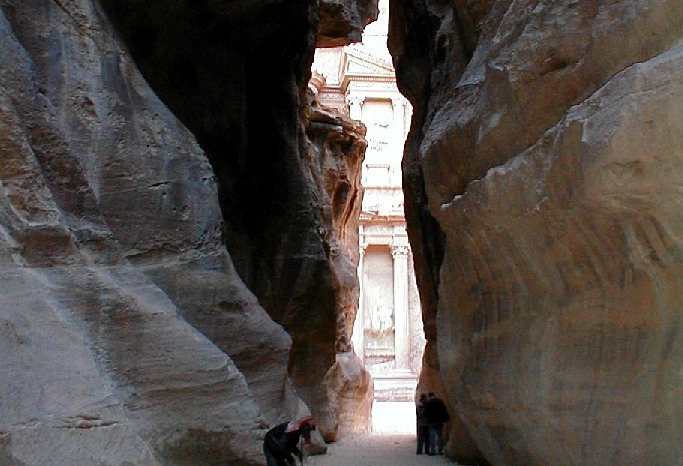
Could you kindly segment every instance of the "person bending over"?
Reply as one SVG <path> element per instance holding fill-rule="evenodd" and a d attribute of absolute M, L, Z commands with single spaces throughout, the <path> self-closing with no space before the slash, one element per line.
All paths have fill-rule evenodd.
<path fill-rule="evenodd" d="M 315 429 L 315 424 L 311 416 L 306 416 L 296 421 L 291 421 L 280 424 L 269 430 L 264 438 L 263 449 L 266 458 L 267 466 L 296 466 L 295 454 L 301 463 L 303 459 L 303 454 L 298 445 L 302 436 L 307 444 L 311 444 L 311 431 Z"/>

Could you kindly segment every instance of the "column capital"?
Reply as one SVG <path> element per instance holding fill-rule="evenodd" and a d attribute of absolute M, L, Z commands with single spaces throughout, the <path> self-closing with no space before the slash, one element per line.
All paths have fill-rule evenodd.
<path fill-rule="evenodd" d="M 356 120 L 361 120 L 363 104 L 365 97 L 357 94 L 348 94 L 345 99 L 347 104 L 349 107 L 349 118 Z"/>
<path fill-rule="evenodd" d="M 401 95 L 396 95 L 398 96 L 392 96 L 391 101 L 392 99 L 392 105 L 395 107 L 399 106 L 404 107 L 406 107 L 408 103 L 407 99 Z"/>
<path fill-rule="evenodd" d="M 391 253 L 394 258 L 401 256 L 407 256 L 409 252 L 410 249 L 408 245 L 402 244 L 398 244 L 400 245 L 392 245 L 391 248 Z"/>
<path fill-rule="evenodd" d="M 350 105 L 361 105 L 364 103 L 365 97 L 361 95 L 355 94 L 347 94 L 345 98 L 347 104 Z"/>

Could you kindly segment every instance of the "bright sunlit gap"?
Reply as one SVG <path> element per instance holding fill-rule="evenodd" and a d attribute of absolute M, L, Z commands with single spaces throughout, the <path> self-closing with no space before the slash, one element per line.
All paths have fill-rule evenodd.
<path fill-rule="evenodd" d="M 409 128 L 412 109 L 408 101 L 397 91 L 395 75 L 387 45 L 388 17 L 388 0 L 380 0 L 380 13 L 377 21 L 367 26 L 360 43 L 344 47 L 317 50 L 313 66 L 310 87 L 321 105 L 334 108 L 366 124 L 368 145 L 362 170 L 362 183 L 365 189 L 359 225 L 359 244 L 360 258 L 358 272 L 361 285 L 358 310 L 352 340 L 356 352 L 374 379 L 374 399 L 371 430 L 376 433 L 415 434 L 415 390 L 420 372 L 425 342 L 419 300 L 413 267 L 412 255 L 406 232 L 401 177 L 401 162 L 404 144 Z"/>

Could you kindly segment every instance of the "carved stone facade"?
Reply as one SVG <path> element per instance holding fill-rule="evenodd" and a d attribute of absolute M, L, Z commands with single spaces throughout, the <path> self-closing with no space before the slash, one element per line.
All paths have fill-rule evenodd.
<path fill-rule="evenodd" d="M 410 104 L 398 91 L 390 55 L 386 46 L 388 1 L 380 1 L 380 18 L 365 29 L 361 43 L 343 47 L 317 50 L 310 86 L 320 104 L 333 108 L 366 124 L 368 145 L 363 166 L 362 180 L 364 195 L 359 231 L 360 258 L 358 272 L 361 287 L 358 310 L 352 338 L 355 350 L 373 376 L 376 400 L 413 400 L 418 376 L 421 370 L 424 339 L 420 306 L 413 268 L 412 256 L 406 232 L 401 181 L 401 158 L 412 112 Z"/>

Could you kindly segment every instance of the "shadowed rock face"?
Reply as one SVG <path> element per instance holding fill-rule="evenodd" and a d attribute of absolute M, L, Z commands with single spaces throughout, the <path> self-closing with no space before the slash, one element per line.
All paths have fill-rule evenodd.
<path fill-rule="evenodd" d="M 307 106 L 305 94 L 319 21 L 318 2 L 309 0 L 241 2 L 149 1 L 102 0 L 103 6 L 114 22 L 146 79 L 165 103 L 194 134 L 207 155 L 216 174 L 219 200 L 225 224 L 224 239 L 238 273 L 273 319 L 283 325 L 293 340 L 289 361 L 289 374 L 304 400 L 311 405 L 315 413 L 328 402 L 322 381 L 335 361 L 338 317 L 345 305 L 339 295 L 336 244 L 332 228 L 333 216 L 327 211 L 329 199 L 317 184 L 325 176 L 320 166 L 306 162 L 309 148 L 301 113 Z M 359 30 L 377 10 L 375 2 L 343 2 L 336 14 L 352 30 Z M 323 46 L 329 43 L 332 32 L 328 31 L 321 41 Z M 323 15 L 324 24 L 337 20 Z M 322 13 L 329 13 L 324 3 Z M 345 35 L 337 39 L 349 41 Z"/>
<path fill-rule="evenodd" d="M 678 1 L 576 1 L 568 2 L 518 1 L 444 2 L 418 0 L 392 3 L 390 38 L 400 84 L 416 109 L 404 163 L 406 211 L 424 309 L 428 346 L 422 384 L 444 391 L 461 422 L 453 425 L 454 438 L 471 437 L 473 443 L 450 442 L 450 452 L 463 461 L 475 462 L 482 456 L 494 465 L 671 464 L 683 462 L 680 387 L 681 343 L 681 219 L 679 214 L 681 169 L 681 127 L 683 9 Z"/>
<path fill-rule="evenodd" d="M 317 47 L 331 47 L 347 45 L 353 42 L 360 42 L 364 27 L 378 17 L 378 2 L 374 0 L 321 0 L 320 5 L 320 21 L 318 25 L 317 42 Z"/>
<path fill-rule="evenodd" d="M 182 465 L 211 464 L 262 465 L 261 442 L 266 427 L 307 407 L 327 414 L 324 423 L 335 434 L 342 409 L 330 409 L 331 390 L 354 378 L 362 388 L 362 375 L 339 375 L 336 347 L 345 352 L 345 367 L 354 367 L 352 353 L 343 345 L 347 303 L 356 285 L 348 276 L 354 261 L 337 235 L 354 228 L 348 219 L 358 202 L 356 169 L 362 156 L 362 134 L 352 128 L 339 154 L 348 158 L 346 191 L 314 183 L 342 171 L 319 166 L 314 172 L 301 112 L 317 18 L 316 2 L 121 2 L 0 0 L 0 275 L 0 368 L 0 463 L 10 465 L 136 464 Z M 107 15 L 115 17 L 127 47 L 120 43 Z"/>

